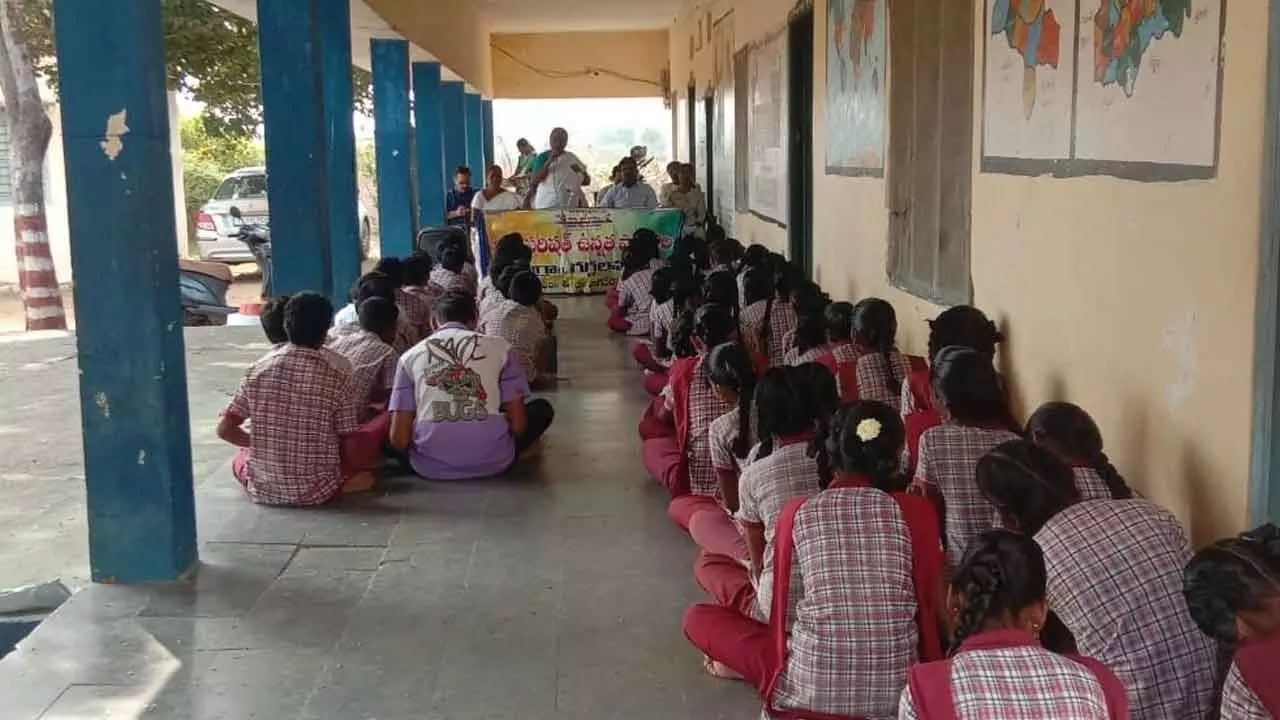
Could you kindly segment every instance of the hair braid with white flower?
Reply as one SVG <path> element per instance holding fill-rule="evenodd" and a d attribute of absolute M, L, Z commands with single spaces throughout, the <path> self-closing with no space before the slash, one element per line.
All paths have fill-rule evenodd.
<path fill-rule="evenodd" d="M 834 414 L 826 443 L 827 453 L 835 473 L 864 477 L 876 488 L 885 492 L 903 490 L 907 484 L 899 471 L 899 460 L 905 440 L 905 433 L 899 414 L 888 405 L 872 401 L 862 401 L 841 407 Z"/>

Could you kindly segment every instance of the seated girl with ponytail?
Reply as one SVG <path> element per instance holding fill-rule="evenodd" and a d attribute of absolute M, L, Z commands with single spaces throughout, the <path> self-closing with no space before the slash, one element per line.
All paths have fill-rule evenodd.
<path fill-rule="evenodd" d="M 676 498 L 690 494 L 716 496 L 718 489 L 718 482 L 712 465 L 707 433 L 713 420 L 732 409 L 732 405 L 720 397 L 709 380 L 706 356 L 713 347 L 736 339 L 736 329 L 729 309 L 719 305 L 703 305 L 691 314 L 689 343 L 693 354 L 673 361 L 667 385 L 653 405 L 655 420 L 673 427 L 673 435 L 648 439 L 642 443 L 642 455 L 646 470 Z M 687 531 L 690 518 L 682 504 L 672 507 L 673 519 Z"/>
<path fill-rule="evenodd" d="M 831 470 L 819 478 L 820 494 L 789 501 L 779 516 L 774 545 L 774 588 L 769 622 L 763 623 L 717 605 L 696 605 L 685 614 L 685 635 L 717 665 L 708 668 L 718 675 L 743 675 L 762 695 L 770 717 L 833 720 L 894 717 L 910 665 L 943 657 L 938 621 L 944 596 L 943 563 L 936 515 L 927 500 L 904 493 L 905 481 L 896 470 L 904 434 L 897 412 L 881 403 L 864 402 L 836 410 L 825 445 Z"/>
<path fill-rule="evenodd" d="M 1125 720 L 1129 717 L 1125 687 L 1104 663 L 1085 657 L 1060 655 L 1043 648 L 1038 638 L 1048 618 L 1047 572 L 1043 554 L 1033 539 L 1004 530 L 990 530 L 974 538 L 952 579 L 947 608 L 955 626 L 949 659 L 913 666 L 899 706 L 898 720 L 955 720 L 965 718 L 1084 720 Z M 1192 718 L 1188 715 L 1161 715 L 1167 718 Z"/>
<path fill-rule="evenodd" d="M 1105 454 L 1101 432 L 1091 416 L 1079 406 L 1065 402 L 1051 402 L 1043 405 L 1033 413 L 1028 422 L 1027 437 L 1035 444 L 1048 450 L 1072 468 L 1081 500 L 1108 499 L 1124 500 L 1134 498 L 1134 493 Z"/>
<path fill-rule="evenodd" d="M 891 406 L 897 411 L 901 410 L 901 389 L 913 370 L 920 369 L 927 371 L 927 365 L 921 358 L 910 358 L 899 352 L 896 346 L 897 323 L 896 314 L 891 304 L 879 298 L 867 298 L 854 307 L 851 321 L 854 344 L 858 347 L 860 356 L 856 368 L 856 390 L 858 399 L 882 402 Z"/>
<path fill-rule="evenodd" d="M 1101 661 L 1113 670 L 1127 688 L 1131 717 L 1137 720 L 1206 718 L 1212 706 L 1217 674 L 1214 644 L 1198 630 L 1183 599 L 1183 570 L 1191 556 L 1187 533 L 1170 511 L 1144 500 L 1080 502 L 1072 471 L 1048 451 L 1024 440 L 1014 440 L 997 447 L 978 464 L 976 476 L 981 493 L 996 507 L 1003 526 L 1033 538 L 1043 552 L 1047 573 L 1047 600 L 1052 613 L 1072 638 L 1049 643 L 1054 650 L 1074 650 Z"/>
<path fill-rule="evenodd" d="M 709 427 L 708 438 L 712 466 L 718 482 L 718 492 L 715 496 L 691 495 L 671 501 L 674 507 L 677 503 L 695 503 L 699 506 L 688 511 L 690 535 L 699 548 L 709 553 L 726 556 L 745 562 L 748 557 L 746 541 L 738 524 L 733 517 L 739 507 L 739 476 L 748 456 L 757 441 L 756 421 L 752 404 L 757 381 L 756 369 L 744 345 L 735 342 L 719 345 L 708 354 L 706 375 L 720 398 L 735 407 L 714 420 Z"/>
<path fill-rule="evenodd" d="M 825 366 L 835 376 L 837 369 L 836 360 L 829 347 L 827 337 L 826 309 L 831 304 L 829 298 L 814 286 L 812 291 L 796 296 L 797 320 L 796 328 L 790 337 L 790 345 L 785 357 L 785 364 L 790 365 L 799 365 L 812 362 Z"/>
<path fill-rule="evenodd" d="M 918 438 L 918 453 L 912 489 L 934 501 L 943 520 L 945 544 L 951 569 L 957 565 L 964 550 L 972 539 L 992 526 L 994 511 L 990 503 L 979 491 L 974 481 L 974 471 L 985 454 L 1001 444 L 1019 437 L 997 375 L 988 358 L 969 348 L 951 347 L 940 352 L 933 368 L 935 392 L 944 422 L 923 432 Z M 908 447 L 913 442 L 912 427 L 908 424 Z"/>
<path fill-rule="evenodd" d="M 1270 720 L 1280 717 L 1280 685 L 1277 681 L 1277 670 L 1280 666 L 1280 529 L 1272 523 L 1235 537 L 1219 541 L 1197 553 L 1186 567 L 1183 591 L 1190 614 L 1202 631 L 1235 654 L 1222 689 L 1220 720 Z"/>
<path fill-rule="evenodd" d="M 633 336 L 646 336 L 650 334 L 650 316 L 653 299 L 651 293 L 652 277 L 655 271 L 649 264 L 651 258 L 645 254 L 629 248 L 623 252 L 623 274 L 618 286 L 618 301 L 608 320 L 608 327 L 615 332 Z"/>
<path fill-rule="evenodd" d="M 675 315 L 673 299 L 674 289 L 674 280 L 673 271 L 669 268 L 659 268 L 653 272 L 650 278 L 650 315 L 649 324 L 650 330 L 649 343 L 638 343 L 633 350 L 633 355 L 637 362 L 644 370 L 665 375 L 668 366 L 663 361 L 670 361 L 670 334 Z"/>
<path fill-rule="evenodd" d="M 773 583 L 773 543 L 777 520 L 783 507 L 793 498 L 811 496 L 819 491 L 819 479 L 826 474 L 827 461 L 825 439 L 830 419 L 839 404 L 834 379 L 826 368 L 813 363 L 800 366 L 771 368 L 760 381 L 755 394 L 755 409 L 760 442 L 752 452 L 739 478 L 739 506 L 737 516 L 747 543 L 748 563 L 746 567 L 736 558 L 703 552 L 695 565 L 695 580 L 716 602 L 745 616 L 768 621 Z"/>
<path fill-rule="evenodd" d="M 954 306 L 941 313 L 938 317 L 929 322 L 928 358 L 931 363 L 944 348 L 955 346 L 971 348 L 987 358 L 993 363 L 997 345 L 1003 341 L 1003 336 L 992 321 L 978 309 L 970 306 Z M 930 372 L 923 364 L 913 365 L 912 372 L 902 388 L 901 408 L 904 418 L 912 412 L 932 410 L 936 408 Z"/>
<path fill-rule="evenodd" d="M 829 304 L 824 313 L 828 345 L 835 367 L 835 373 L 838 389 L 842 402 L 850 402 L 857 399 L 856 377 L 857 365 L 861 352 L 853 341 L 852 330 L 852 321 L 856 306 L 850 302 L 839 301 Z"/>
<path fill-rule="evenodd" d="M 771 288 L 759 298 L 763 279 L 749 274 L 744 291 L 746 302 L 743 306 L 741 325 L 744 335 L 753 345 L 753 350 L 767 356 L 770 367 L 784 366 L 789 337 L 794 331 L 799 319 L 791 298 L 792 290 L 796 285 L 796 270 L 781 255 L 772 255 L 764 268 L 750 271 L 764 273 Z"/>

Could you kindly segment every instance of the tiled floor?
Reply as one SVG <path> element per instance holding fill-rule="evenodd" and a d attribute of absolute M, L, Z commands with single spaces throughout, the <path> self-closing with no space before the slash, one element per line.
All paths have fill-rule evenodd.
<path fill-rule="evenodd" d="M 558 415 L 542 457 L 509 478 L 453 485 L 394 478 L 379 494 L 318 511 L 256 508 L 243 500 L 229 475 L 229 452 L 206 435 L 207 426 L 258 339 L 249 330 L 206 331 L 190 344 L 203 566 L 190 584 L 136 588 L 93 586 L 79 593 L 0 664 L 0 716 L 7 720 L 135 719 L 194 720 L 505 720 L 596 719 L 697 720 L 756 717 L 759 704 L 745 686 L 708 679 L 678 629 L 681 611 L 700 596 L 689 575 L 694 548 L 665 517 L 664 494 L 642 471 L 633 427 L 645 400 L 623 342 L 605 336 L 599 300 L 562 301 L 560 387 L 550 394 Z M 0 369 L 17 372 L 24 364 L 0 354 Z"/>

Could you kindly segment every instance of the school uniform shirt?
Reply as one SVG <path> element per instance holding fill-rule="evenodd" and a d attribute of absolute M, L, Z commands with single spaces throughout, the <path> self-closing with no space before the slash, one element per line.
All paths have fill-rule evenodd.
<path fill-rule="evenodd" d="M 760 337 L 768 304 L 768 301 L 760 301 L 747 307 L 742 311 L 740 323 L 743 336 L 752 352 L 768 357 L 770 368 L 786 365 L 786 353 L 790 346 L 786 339 L 794 333 L 798 320 L 796 313 L 790 302 L 786 300 L 775 300 L 770 311 L 770 328 L 769 337 L 765 339 L 768 347 L 761 347 Z"/>
<path fill-rule="evenodd" d="M 1221 703 L 1220 720 L 1274 720 L 1256 693 L 1246 684 L 1237 665 L 1233 663 L 1223 686 Z"/>
<path fill-rule="evenodd" d="M 740 472 L 745 465 L 745 458 L 739 458 L 734 453 L 734 446 L 737 440 L 739 431 L 739 413 L 736 407 L 714 419 L 709 429 L 708 436 L 713 471 Z M 757 434 L 755 413 L 751 411 L 749 422 L 749 436 L 746 447 L 755 447 Z"/>
<path fill-rule="evenodd" d="M 907 357 L 895 349 L 888 353 L 889 362 L 886 364 L 885 356 L 878 352 L 863 353 L 857 361 L 857 391 L 859 400 L 876 401 L 887 405 L 900 412 L 901 404 L 900 386 L 910 373 L 911 365 Z"/>
<path fill-rule="evenodd" d="M 503 404 L 525 398 L 530 392 L 516 354 L 506 340 L 472 331 L 450 322 L 401 357 L 389 403 L 390 411 L 415 413 L 415 427 L 408 457 L 416 473 L 426 478 L 450 480 L 492 476 L 503 472 L 515 459 L 514 440 L 507 420 L 500 410 Z"/>
<path fill-rule="evenodd" d="M 808 440 L 782 445 L 775 443 L 774 451 L 767 457 L 758 458 L 759 445 L 751 454 L 739 480 L 740 503 L 738 517 L 742 522 L 763 524 L 766 543 L 761 572 L 757 585 L 756 605 L 753 614 L 757 620 L 768 623 L 773 587 L 774 536 L 779 515 L 789 500 L 799 497 L 810 497 L 820 492 L 817 461 L 808 456 Z"/>
<path fill-rule="evenodd" d="M 772 698 L 774 707 L 860 718 L 892 718 L 918 651 L 917 604 L 913 578 L 911 537 L 897 502 L 887 494 L 869 487 L 830 488 L 807 501 L 797 512 L 793 532 L 794 548 L 787 623 L 791 626 L 787 658 Z"/>
<path fill-rule="evenodd" d="M 332 340 L 342 333 L 347 332 L 359 327 L 358 311 L 354 303 L 349 303 L 335 314 L 333 326 L 328 335 L 328 339 Z M 401 315 L 397 320 L 397 334 L 392 346 L 399 355 L 411 347 L 420 339 L 416 331 L 405 316 Z"/>
<path fill-rule="evenodd" d="M 1189 613 L 1182 595 L 1184 567 L 1192 555 L 1186 534 L 1178 520 L 1165 509 L 1143 500 L 1084 502 L 1068 507 L 1049 520 L 1034 538 L 1043 550 L 1048 574 L 1048 604 L 1073 634 L 1080 653 L 1106 663 L 1127 687 L 1132 719 L 1205 718 L 1213 701 L 1217 656 L 1212 642 L 1198 630 Z"/>
<path fill-rule="evenodd" d="M 435 267 L 430 274 L 431 282 L 441 288 L 442 292 L 459 291 L 475 294 L 477 290 L 477 282 L 470 280 L 463 272 L 454 272 L 441 267 Z"/>
<path fill-rule="evenodd" d="M 618 307 L 625 315 L 625 319 L 632 324 L 627 335 L 640 336 L 651 334 L 651 314 L 653 302 L 650 294 L 654 270 L 646 268 L 635 272 L 619 283 L 619 292 Z"/>
<path fill-rule="evenodd" d="M 639 181 L 629 187 L 621 183 L 606 190 L 600 202 L 600 207 L 623 209 L 654 209 L 658 207 L 658 198 L 653 188 L 646 183 Z"/>
<path fill-rule="evenodd" d="M 284 344 L 270 351 L 251 366 L 225 411 L 250 421 L 251 452 L 246 468 L 245 489 L 255 502 L 276 505 L 312 505 L 325 502 L 338 493 L 343 483 L 339 452 L 342 436 L 357 430 L 357 415 L 351 385 L 351 368 L 345 359 L 330 350 Z"/>
<path fill-rule="evenodd" d="M 947 661 L 950 665 L 951 694 L 958 718 L 1013 720 L 1107 720 L 1111 717 L 1102 685 L 1092 670 L 1081 663 L 1033 644 L 985 649 L 965 649 L 966 641 L 959 652 Z M 909 685 L 903 692 L 899 709 L 898 720 L 921 720 L 916 701 Z M 1168 716 L 1166 720 L 1192 720 L 1191 716 Z M 983 635 L 1010 634 L 999 631 Z"/>
<path fill-rule="evenodd" d="M 651 302 L 650 309 L 650 326 L 651 338 L 655 344 L 665 341 L 670 350 L 672 324 L 674 323 L 674 300 L 668 300 L 662 303 Z"/>
<path fill-rule="evenodd" d="M 517 357 L 527 382 L 532 383 L 538 379 L 538 361 L 541 355 L 541 348 L 547 337 L 546 325 L 541 315 L 536 307 L 526 306 L 512 300 L 504 299 L 491 307 L 493 308 L 482 318 L 477 330 L 484 334 L 503 338 L 510 344 Z"/>
<path fill-rule="evenodd" d="M 976 482 L 976 467 L 979 460 L 998 445 L 1019 437 L 1008 430 L 970 427 L 957 424 L 946 424 L 927 430 L 921 438 L 913 485 L 924 491 L 931 486 L 941 495 L 944 505 L 944 534 L 949 566 L 954 572 L 971 539 L 994 526 L 998 518 L 995 508 L 981 493 Z"/>
<path fill-rule="evenodd" d="M 1095 468 L 1084 466 L 1076 466 L 1072 468 L 1076 487 L 1081 501 L 1092 500 L 1112 500 L 1110 489 L 1100 473 Z"/>
<path fill-rule="evenodd" d="M 400 315 L 409 325 L 413 330 L 416 340 L 429 335 L 433 317 L 434 301 L 434 296 L 424 289 L 420 291 L 410 288 L 396 289 L 396 300 Z"/>
<path fill-rule="evenodd" d="M 684 444 L 684 460 L 691 494 L 713 497 L 718 501 L 722 501 L 719 483 L 712 466 L 709 432 L 710 426 L 715 419 L 733 407 L 718 397 L 707 377 L 704 358 L 700 358 L 695 369 L 690 375 L 687 405 L 688 429 Z M 668 407 L 674 413 L 675 392 L 669 384 L 662 392 Z"/>
<path fill-rule="evenodd" d="M 825 356 L 830 355 L 830 351 L 825 344 L 809 349 L 802 353 L 796 347 L 791 347 L 786 353 L 784 359 L 785 364 L 789 366 L 796 366 L 812 362 L 818 362 Z"/>
<path fill-rule="evenodd" d="M 359 421 L 364 423 L 376 414 L 371 405 L 386 401 L 395 374 L 398 356 L 393 347 L 371 332 L 362 328 L 337 333 L 329 340 L 327 347 L 347 360 L 351 367 L 350 391 L 356 408 Z"/>

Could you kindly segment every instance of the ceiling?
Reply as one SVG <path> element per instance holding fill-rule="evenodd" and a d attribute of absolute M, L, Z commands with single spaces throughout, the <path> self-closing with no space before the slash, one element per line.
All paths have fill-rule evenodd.
<path fill-rule="evenodd" d="M 680 0 L 477 0 L 493 33 L 527 33 L 620 30 L 663 29 L 668 28 L 684 3 Z"/>

